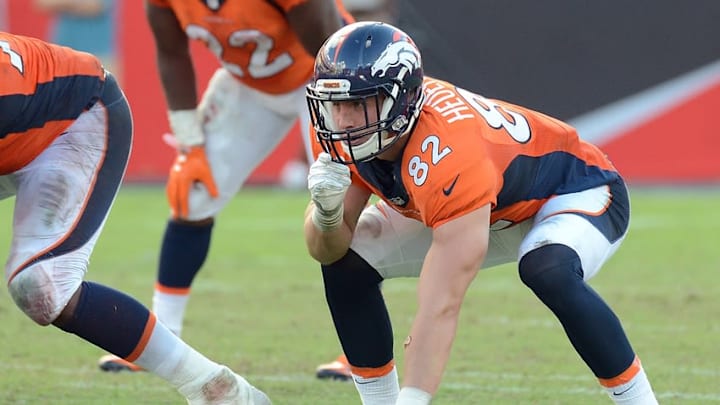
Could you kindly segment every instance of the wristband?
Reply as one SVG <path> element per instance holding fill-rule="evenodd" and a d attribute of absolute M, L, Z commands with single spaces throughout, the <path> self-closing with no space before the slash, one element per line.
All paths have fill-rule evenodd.
<path fill-rule="evenodd" d="M 343 204 L 342 204 L 334 210 L 328 211 L 321 210 L 316 204 L 311 217 L 315 227 L 324 232 L 335 230 L 339 227 L 343 219 Z"/>
<path fill-rule="evenodd" d="M 199 145 L 204 143 L 204 138 L 197 111 L 194 109 L 189 109 L 187 110 L 169 110 L 168 113 L 169 124 L 172 132 L 179 145 L 184 146 L 192 146 Z"/>
<path fill-rule="evenodd" d="M 397 398 L 396 405 L 429 405 L 432 399 L 432 395 L 420 389 L 412 387 L 402 387 L 399 393 Z"/>

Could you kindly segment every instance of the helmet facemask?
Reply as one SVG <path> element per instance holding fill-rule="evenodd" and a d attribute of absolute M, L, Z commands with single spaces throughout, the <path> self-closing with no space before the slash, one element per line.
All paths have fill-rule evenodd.
<path fill-rule="evenodd" d="M 383 84 L 359 89 L 352 89 L 351 82 L 345 79 L 319 79 L 307 87 L 307 96 L 313 125 L 324 150 L 333 156 L 333 160 L 345 164 L 350 164 L 369 160 L 384 152 L 410 130 L 421 108 L 423 95 L 420 80 L 410 77 L 410 85 L 403 81 L 408 71 L 403 67 L 397 75 Z M 339 128 L 334 114 L 337 109 L 337 103 L 356 103 L 355 107 L 362 108 L 364 119 L 363 124 L 348 128 Z"/>

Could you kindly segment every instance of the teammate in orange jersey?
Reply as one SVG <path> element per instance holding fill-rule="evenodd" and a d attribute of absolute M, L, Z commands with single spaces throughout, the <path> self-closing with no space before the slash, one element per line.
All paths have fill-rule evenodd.
<path fill-rule="evenodd" d="M 266 396 L 228 368 L 210 360 L 190 347 L 158 321 L 151 312 L 136 300 L 114 289 L 92 282 L 83 281 L 91 254 L 107 217 L 125 172 L 132 143 L 132 119 L 127 101 L 112 75 L 104 70 L 99 59 L 92 55 L 30 38 L 0 32 L 0 199 L 16 196 L 13 221 L 11 250 L 5 268 L 5 277 L 10 294 L 17 305 L 30 319 L 42 326 L 52 324 L 103 349 L 128 359 L 168 381 L 192 404 L 245 403 L 252 397 L 256 404 L 270 404 Z"/>
<path fill-rule="evenodd" d="M 215 216 L 231 201 L 253 170 L 265 159 L 299 119 L 306 138 L 309 125 L 304 88 L 312 74 L 314 56 L 326 38 L 351 19 L 338 0 L 212 0 L 199 1 L 171 0 L 146 0 L 146 14 L 154 36 L 160 76 L 169 109 L 168 117 L 177 147 L 177 158 L 171 168 L 166 188 L 171 214 L 162 243 L 153 300 L 153 311 L 175 334 L 180 335 L 193 279 L 202 267 L 208 253 Z M 188 47 L 189 40 L 201 40 L 216 54 L 222 65 L 210 80 L 202 100 L 198 103 L 194 70 Z M 110 354 L 101 358 L 99 363 L 102 370 L 140 370 L 138 366 Z"/>
<path fill-rule="evenodd" d="M 314 77 L 307 91 L 318 157 L 309 170 L 308 185 L 312 200 L 306 212 L 305 233 L 308 250 L 321 265 L 328 305 L 363 404 L 428 404 L 439 387 L 455 335 L 463 296 L 479 269 L 517 261 L 520 279 L 558 318 L 575 349 L 616 404 L 657 404 L 651 385 L 615 314 L 586 282 L 617 249 L 627 233 L 629 217 L 628 193 L 621 177 L 600 149 L 579 139 L 573 127 L 527 108 L 483 97 L 443 81 L 424 76 L 419 50 L 407 35 L 388 24 L 367 22 L 348 25 L 329 38 L 316 57 Z M 400 389 L 393 357 L 393 329 L 378 284 L 387 278 L 418 276 L 418 308 L 405 343 L 403 383 Z M 381 202 L 365 208 L 372 194 L 379 196 Z"/>

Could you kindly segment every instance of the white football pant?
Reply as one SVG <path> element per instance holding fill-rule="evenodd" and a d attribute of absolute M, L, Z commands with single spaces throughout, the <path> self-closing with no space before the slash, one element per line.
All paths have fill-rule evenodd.
<path fill-rule="evenodd" d="M 482 268 L 487 268 L 510 262 L 518 262 L 527 253 L 538 247 L 550 244 L 561 244 L 572 248 L 581 259 L 585 280 L 591 279 L 625 239 L 625 234 L 613 243 L 609 242 L 597 228 L 583 217 L 565 212 L 572 210 L 592 213 L 601 212 L 608 206 L 611 198 L 608 185 L 576 193 L 557 196 L 547 201 L 536 216 L 506 229 L 490 231 L 489 248 Z M 403 216 L 381 201 L 364 209 L 360 217 L 352 243 L 351 248 L 370 264 L 385 279 L 400 277 L 418 277 L 426 254 L 432 241 L 432 230 L 419 221 Z"/>
<path fill-rule="evenodd" d="M 196 186 L 190 191 L 188 220 L 196 220 L 216 216 L 229 201 L 233 198 L 256 167 L 266 159 L 288 133 L 298 119 L 308 160 L 311 156 L 308 136 L 309 126 L 309 114 L 303 86 L 290 93 L 275 95 L 263 93 L 244 85 L 223 68 L 219 68 L 212 77 L 198 107 L 204 123 L 203 128 L 206 139 L 206 153 L 219 194 L 218 198 L 211 198 L 204 186 Z"/>
<path fill-rule="evenodd" d="M 13 219 L 12 242 L 5 269 L 5 281 L 12 279 L 10 291 L 23 311 L 38 324 L 46 325 L 55 320 L 80 285 L 87 270 L 90 256 L 109 212 L 86 212 L 87 199 L 95 185 L 96 177 L 106 155 L 107 136 L 97 136 L 107 132 L 107 112 L 102 103 L 98 103 L 89 111 L 82 113 L 72 125 L 34 160 L 18 171 L 0 177 L 0 200 L 16 195 Z M 84 215 L 103 216 L 101 226 L 77 249 L 32 263 L 38 257 L 73 238 L 85 230 L 76 228 L 79 220 Z M 115 194 L 117 189 L 100 191 Z"/>

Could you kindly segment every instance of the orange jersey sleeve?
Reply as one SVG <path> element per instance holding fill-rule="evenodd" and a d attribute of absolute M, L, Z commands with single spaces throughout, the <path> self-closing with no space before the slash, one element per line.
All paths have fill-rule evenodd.
<path fill-rule="evenodd" d="M 420 117 L 403 152 L 402 159 L 390 164 L 373 161 L 354 165 L 351 170 L 375 193 L 404 215 L 420 220 L 428 226 L 435 227 L 488 204 L 492 207 L 491 222 L 513 224 L 532 217 L 546 200 L 555 195 L 580 191 L 616 181 L 619 176 L 610 162 L 598 148 L 581 140 L 572 126 L 538 112 L 498 100 L 491 100 L 441 81 L 427 77 L 424 84 L 425 100 Z"/>
<path fill-rule="evenodd" d="M 190 39 L 202 41 L 214 52 L 224 67 L 246 85 L 265 93 L 274 94 L 286 93 L 298 88 L 307 82 L 312 74 L 315 55 L 308 54 L 283 13 L 308 0 L 246 0 L 242 1 L 228 0 L 218 10 L 213 11 L 202 1 L 170 0 L 148 0 L 152 4 L 163 7 L 171 7 L 182 27 Z M 341 0 L 336 0 L 338 7 L 343 15 L 348 15 L 342 7 Z"/>
<path fill-rule="evenodd" d="M 36 157 L 82 113 L 98 99 L 102 91 L 105 74 L 100 61 L 90 54 L 51 44 L 36 39 L 0 32 L 0 175 L 18 170 Z"/>

